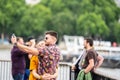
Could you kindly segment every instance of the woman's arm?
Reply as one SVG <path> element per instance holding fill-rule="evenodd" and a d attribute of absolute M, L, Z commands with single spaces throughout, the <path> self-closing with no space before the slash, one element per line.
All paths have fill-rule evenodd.
<path fill-rule="evenodd" d="M 35 68 L 33 71 L 32 69 L 32 73 L 35 78 L 42 80 L 50 80 L 51 79 L 50 76 L 52 75 L 48 74 L 41 75 L 37 74 L 37 72 Z"/>
<path fill-rule="evenodd" d="M 40 79 L 50 79 L 57 78 L 58 74 L 58 69 L 56 69 L 56 73 L 52 75 L 49 74 L 39 75 L 36 70 L 35 68 L 33 71 L 32 69 L 32 73 L 35 78 Z"/>
<path fill-rule="evenodd" d="M 40 79 L 43 77 L 38 74 L 37 73 L 36 69 L 35 69 L 31 71 L 33 72 L 32 73 L 35 78 Z"/>

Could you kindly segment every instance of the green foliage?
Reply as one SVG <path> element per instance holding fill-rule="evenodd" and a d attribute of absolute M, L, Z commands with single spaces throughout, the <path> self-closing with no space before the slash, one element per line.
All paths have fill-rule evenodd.
<path fill-rule="evenodd" d="M 101 16 L 102 15 L 98 15 L 94 13 L 87 13 L 85 14 L 84 14 L 80 16 L 79 17 L 77 21 L 77 28 L 75 28 L 79 31 L 77 31 L 78 35 L 89 36 L 87 35 L 92 36 L 99 37 L 100 35 L 103 39 L 104 37 L 109 35 L 109 29 L 107 25 L 105 23 Z"/>
<path fill-rule="evenodd" d="M 31 35 L 38 36 L 42 34 L 47 30 L 53 30 L 57 31 L 62 37 L 65 34 L 72 35 L 91 36 L 95 38 L 98 37 L 108 40 L 109 39 L 112 41 L 116 41 L 120 42 L 120 36 L 118 36 L 120 32 L 119 31 L 119 26 L 120 28 L 118 21 L 120 17 L 120 8 L 116 6 L 114 0 L 43 0 L 38 4 L 33 6 L 27 5 L 25 4 L 25 0 L 0 0 L 0 34 L 4 32 L 7 36 L 8 35 L 14 32 L 16 34 L 20 36 L 29 36 Z"/>
<path fill-rule="evenodd" d="M 41 34 L 45 31 L 47 26 L 45 26 L 47 21 L 51 19 L 51 13 L 50 9 L 46 7 L 43 5 L 38 5 L 31 7 L 27 7 L 27 11 L 25 12 L 24 13 L 23 17 L 22 17 L 20 22 L 19 23 L 19 28 L 21 28 L 22 32 L 23 35 L 26 34 L 26 36 L 31 35 L 29 34 L 39 36 Z M 21 31 L 19 31 L 19 35 L 21 32 Z"/>
<path fill-rule="evenodd" d="M 120 32 L 120 23 L 116 22 L 115 21 L 115 25 L 113 26 L 115 26 L 113 30 L 113 33 L 117 40 L 115 41 L 120 42 L 120 34 L 119 36 Z"/>
<path fill-rule="evenodd" d="M 0 33 L 2 33 L 9 34 L 14 32 L 14 27 L 16 27 L 12 25 L 16 23 L 16 21 L 17 21 L 21 18 L 25 9 L 24 10 L 24 6 L 21 5 L 25 5 L 24 0 L 18 1 L 14 0 L 16 1 L 12 0 L 13 1 L 9 0 L 0 0 Z"/>

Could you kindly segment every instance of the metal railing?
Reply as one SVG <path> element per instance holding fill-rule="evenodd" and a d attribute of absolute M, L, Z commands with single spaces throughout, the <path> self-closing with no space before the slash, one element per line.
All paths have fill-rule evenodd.
<path fill-rule="evenodd" d="M 13 80 L 11 74 L 11 61 L 7 60 L 0 60 L 0 80 Z"/>
<path fill-rule="evenodd" d="M 56 80 L 72 80 L 70 78 L 71 74 L 70 76 L 71 71 L 70 68 L 70 64 L 69 63 L 65 63 L 61 62 L 62 63 L 59 63 L 58 71 L 59 69 L 58 73 L 59 71 L 58 75 L 58 79 Z"/>
<path fill-rule="evenodd" d="M 71 72 L 71 71 L 70 67 L 71 69 L 70 65 L 72 64 L 68 63 L 60 62 L 59 65 L 58 69 L 59 71 L 57 80 L 75 80 L 74 77 L 74 72 Z M 0 60 L 0 80 L 14 80 L 12 79 L 11 68 L 11 61 L 9 60 Z M 113 74 L 108 74 L 103 71 L 107 70 L 108 69 L 103 68 L 102 70 L 98 70 L 94 73 L 98 74 L 96 75 L 99 76 L 100 80 L 120 80 L 120 79 L 119 75 L 118 77 L 119 73 L 120 70 L 118 68 L 118 71 L 114 72 L 114 70 L 110 71 L 108 70 L 108 73 L 113 72 L 111 73 L 115 73 L 116 77 L 115 78 Z"/>
<path fill-rule="evenodd" d="M 14 80 L 12 79 L 11 68 L 11 61 L 9 60 L 0 60 L 0 80 Z M 70 77 L 71 76 L 70 73 L 70 64 L 68 63 L 59 63 L 59 67 L 58 68 L 59 72 L 57 80 L 71 80 Z"/>

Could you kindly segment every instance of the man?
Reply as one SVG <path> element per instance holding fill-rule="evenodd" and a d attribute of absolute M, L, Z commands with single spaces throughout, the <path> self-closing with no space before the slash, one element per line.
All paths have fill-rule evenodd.
<path fill-rule="evenodd" d="M 12 67 L 12 75 L 14 80 L 23 80 L 24 79 L 25 67 L 25 59 L 24 54 L 26 54 L 17 47 L 18 46 L 13 46 L 13 50 L 12 48 L 11 53 Z M 23 38 L 19 37 L 17 37 L 17 43 L 18 43 L 22 45 L 24 44 Z"/>
<path fill-rule="evenodd" d="M 94 52 L 93 45 L 93 40 L 88 38 L 89 39 L 85 39 L 84 42 L 84 46 L 86 50 L 84 50 L 82 55 L 80 55 L 76 62 L 72 65 L 72 70 L 75 70 L 75 77 L 76 79 L 78 74 L 80 70 L 81 69 L 86 69 L 84 71 L 86 72 L 84 73 L 93 72 L 93 70 L 94 70 L 100 66 L 103 62 L 104 58 L 100 55 L 97 54 L 95 50 Z M 93 80 L 96 80 L 94 75 L 96 74 L 92 73 L 93 75 Z"/>
<path fill-rule="evenodd" d="M 56 80 L 56 76 L 53 76 L 53 75 L 56 71 L 57 70 L 58 62 L 60 58 L 60 52 L 56 45 L 57 39 L 57 33 L 53 31 L 49 31 L 45 33 L 45 39 L 46 47 L 40 48 L 34 48 L 25 46 L 20 44 L 16 42 L 16 38 L 12 37 L 11 41 L 17 46 L 18 46 L 19 50 L 20 48 L 21 50 L 34 55 L 38 55 L 39 59 L 38 71 L 39 75 L 43 75 L 39 77 L 41 78 L 39 79 L 44 79 L 44 78 L 52 80 Z"/>

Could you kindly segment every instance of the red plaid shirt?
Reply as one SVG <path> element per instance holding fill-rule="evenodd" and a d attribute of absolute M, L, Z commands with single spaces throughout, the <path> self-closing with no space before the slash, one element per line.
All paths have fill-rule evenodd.
<path fill-rule="evenodd" d="M 56 45 L 49 45 L 51 46 L 47 46 L 43 48 L 39 48 L 38 50 L 39 50 L 38 60 L 39 58 L 38 72 L 39 75 L 44 75 L 42 74 L 48 73 L 52 75 L 56 72 L 56 70 L 60 57 L 60 52 L 58 48 L 57 49 Z M 50 80 L 54 80 L 56 79 L 52 79 Z"/>

